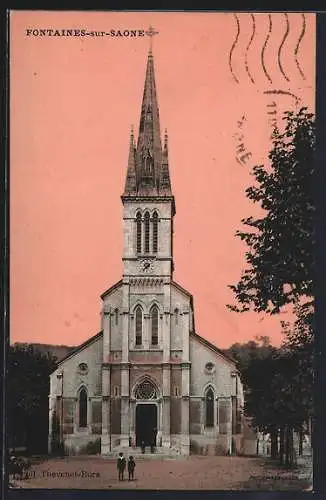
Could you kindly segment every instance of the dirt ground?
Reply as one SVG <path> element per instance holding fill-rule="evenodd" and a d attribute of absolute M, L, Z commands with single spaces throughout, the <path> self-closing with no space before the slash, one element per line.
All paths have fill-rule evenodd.
<path fill-rule="evenodd" d="M 284 490 L 306 490 L 309 486 L 307 480 L 300 478 L 300 469 L 285 470 L 279 468 L 276 464 L 269 460 L 258 458 L 236 457 L 211 457 L 193 456 L 183 459 L 151 459 L 137 458 L 134 481 L 128 481 L 128 473 L 123 481 L 118 481 L 115 460 L 97 456 L 91 457 L 76 457 L 36 460 L 23 480 L 12 480 L 13 487 L 24 488 L 43 488 L 114 489 L 188 490 L 267 490 L 271 491 Z"/>

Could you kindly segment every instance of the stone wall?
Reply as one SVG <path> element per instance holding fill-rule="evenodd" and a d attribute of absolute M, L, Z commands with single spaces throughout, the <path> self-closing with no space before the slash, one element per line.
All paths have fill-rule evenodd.
<path fill-rule="evenodd" d="M 51 398 L 61 394 L 62 386 L 63 383 L 63 389 L 64 397 L 77 397 L 77 391 L 83 384 L 86 388 L 89 396 L 101 395 L 102 381 L 102 336 L 99 336 L 82 350 L 72 355 L 62 362 L 54 372 L 50 375 Z M 84 373 L 79 370 L 79 365 L 84 362 L 87 366 L 87 372 Z M 62 373 L 62 379 L 56 376 Z"/>

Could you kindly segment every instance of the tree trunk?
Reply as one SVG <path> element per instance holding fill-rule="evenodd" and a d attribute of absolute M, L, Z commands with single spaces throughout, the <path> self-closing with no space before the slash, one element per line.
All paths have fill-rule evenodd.
<path fill-rule="evenodd" d="M 285 466 L 288 466 L 289 464 L 289 428 L 287 424 L 285 427 L 284 435 L 285 441 Z"/>
<path fill-rule="evenodd" d="M 281 426 L 280 429 L 280 443 L 279 458 L 279 462 L 281 466 L 283 464 L 284 452 L 284 443 L 285 437 L 284 426 Z"/>
<path fill-rule="evenodd" d="M 309 427 L 310 441 L 311 449 L 315 448 L 314 447 L 314 421 L 313 417 L 310 417 L 309 422 Z"/>
<path fill-rule="evenodd" d="M 293 464 L 294 460 L 293 439 L 293 430 L 291 426 L 287 424 L 286 429 L 285 450 L 285 463 L 287 467 L 289 467 Z"/>
<path fill-rule="evenodd" d="M 276 428 L 272 428 L 271 431 L 271 458 L 273 459 L 277 459 L 278 455 L 278 429 Z"/>
<path fill-rule="evenodd" d="M 300 425 L 299 434 L 299 456 L 302 456 L 303 454 L 303 429 L 302 425 Z"/>

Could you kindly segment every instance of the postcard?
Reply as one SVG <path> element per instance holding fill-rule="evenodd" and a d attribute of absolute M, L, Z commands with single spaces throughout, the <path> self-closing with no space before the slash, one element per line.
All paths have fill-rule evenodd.
<path fill-rule="evenodd" d="M 12 10 L 9 17 L 10 97 L 10 312 L 8 462 L 9 488 L 65 489 L 254 490 L 312 490 L 312 321 L 314 306 L 312 295 L 312 220 L 314 204 L 310 188 L 314 171 L 316 19 L 315 13 L 259 12 L 194 12 L 26 11 Z"/>

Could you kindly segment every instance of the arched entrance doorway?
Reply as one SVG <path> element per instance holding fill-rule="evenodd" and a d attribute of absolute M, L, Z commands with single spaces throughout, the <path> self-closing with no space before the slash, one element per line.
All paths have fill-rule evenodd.
<path fill-rule="evenodd" d="M 159 425 L 158 418 L 158 407 L 157 403 L 158 397 L 158 389 L 149 378 L 145 378 L 140 382 L 139 382 L 135 389 L 134 394 L 136 402 L 135 423 L 136 446 L 141 446 L 142 441 L 146 447 L 156 443 L 156 438 Z"/>
<path fill-rule="evenodd" d="M 149 446 L 155 443 L 156 439 L 157 427 L 157 408 L 156 404 L 151 404 L 141 403 L 136 405 L 136 446 L 141 446 L 142 442 L 143 442 L 145 446 Z"/>

